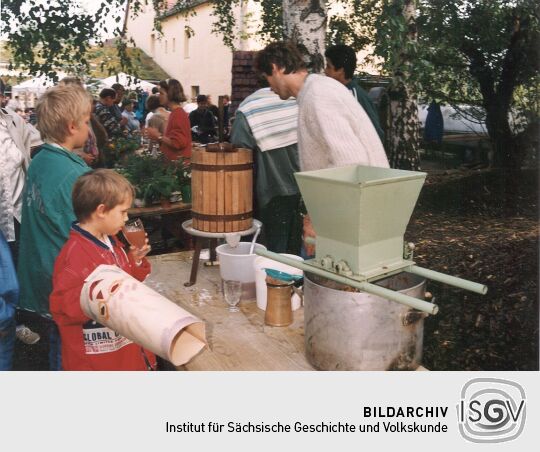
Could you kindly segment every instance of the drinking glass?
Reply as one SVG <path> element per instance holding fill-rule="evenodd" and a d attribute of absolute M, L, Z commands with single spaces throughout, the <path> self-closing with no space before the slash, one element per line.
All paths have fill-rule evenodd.
<path fill-rule="evenodd" d="M 225 300 L 229 306 L 228 308 L 229 312 L 237 312 L 240 310 L 237 306 L 240 300 L 242 291 L 242 284 L 240 281 L 228 280 L 223 280 L 223 288 L 224 296 Z"/>
<path fill-rule="evenodd" d="M 133 246 L 137 248 L 143 248 L 146 243 L 146 236 L 143 223 L 139 218 L 127 221 L 122 230 L 125 237 L 128 242 Z"/>

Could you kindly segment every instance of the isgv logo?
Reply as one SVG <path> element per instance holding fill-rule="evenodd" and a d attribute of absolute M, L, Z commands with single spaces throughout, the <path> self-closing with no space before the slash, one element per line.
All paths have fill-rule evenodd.
<path fill-rule="evenodd" d="M 465 384 L 461 392 L 461 399 L 457 407 L 459 430 L 461 434 L 466 440 L 477 443 L 496 443 L 510 441 L 518 437 L 523 430 L 526 417 L 526 399 L 524 389 L 518 384 L 511 381 L 493 378 L 476 378 Z"/>

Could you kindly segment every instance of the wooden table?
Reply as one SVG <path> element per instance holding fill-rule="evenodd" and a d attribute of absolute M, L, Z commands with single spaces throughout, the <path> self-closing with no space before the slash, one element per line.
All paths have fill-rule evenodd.
<path fill-rule="evenodd" d="M 157 225 L 160 232 L 161 238 L 167 247 L 167 242 L 162 232 L 166 231 L 173 237 L 181 241 L 184 247 L 189 250 L 192 246 L 192 240 L 190 234 L 185 234 L 181 226 L 182 222 L 191 217 L 191 203 L 176 202 L 167 207 L 163 207 L 159 204 L 146 207 L 134 207 L 128 210 L 128 214 L 130 218 L 148 218 L 144 221 L 146 230 L 150 237 L 150 231 L 157 229 L 151 226 L 152 224 Z M 150 217 L 155 217 L 155 220 Z"/>
<path fill-rule="evenodd" d="M 190 287 L 184 287 L 183 282 L 189 277 L 191 264 L 191 252 L 181 252 L 149 257 L 152 264 L 152 273 L 147 280 L 148 285 L 179 305 L 205 321 L 209 347 L 202 352 L 179 370 L 255 370 L 259 371 L 280 370 L 313 370 L 304 355 L 303 307 L 294 312 L 294 323 L 287 327 L 269 327 L 264 324 L 264 312 L 257 308 L 255 300 L 242 300 L 240 304 L 240 312 L 229 313 L 222 295 L 219 268 L 200 266 L 197 285 Z"/>
<path fill-rule="evenodd" d="M 177 203 L 171 203 L 170 207 L 163 207 L 159 204 L 153 205 L 146 207 L 133 207 L 128 210 L 128 215 L 131 217 L 146 217 L 150 216 L 163 215 L 180 212 L 187 212 L 191 210 L 191 203 L 175 202 Z"/>

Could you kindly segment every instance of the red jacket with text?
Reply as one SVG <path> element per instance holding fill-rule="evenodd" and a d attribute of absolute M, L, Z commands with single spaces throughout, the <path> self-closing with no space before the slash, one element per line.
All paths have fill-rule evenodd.
<path fill-rule="evenodd" d="M 74 224 L 71 229 L 69 238 L 63 247 L 55 262 L 53 276 L 53 290 L 50 296 L 50 310 L 60 331 L 62 351 L 62 366 L 64 370 L 144 370 L 155 369 L 156 361 L 155 355 L 110 329 L 88 318 L 80 306 L 80 294 L 86 278 L 101 264 L 116 265 L 139 281 L 143 281 L 150 272 L 150 264 L 145 258 L 139 267 L 128 256 L 116 238 L 110 237 L 114 252 L 106 245 L 87 232 Z"/>

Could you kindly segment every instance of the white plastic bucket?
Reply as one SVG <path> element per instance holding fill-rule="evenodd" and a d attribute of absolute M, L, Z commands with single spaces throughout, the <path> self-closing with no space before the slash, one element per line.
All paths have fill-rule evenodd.
<path fill-rule="evenodd" d="M 242 299 L 251 299 L 255 298 L 255 278 L 254 261 L 258 256 L 255 254 L 249 254 L 249 250 L 251 246 L 251 242 L 240 242 L 235 248 L 225 244 L 216 247 L 216 251 L 220 264 L 220 275 L 223 280 L 233 280 L 242 282 L 243 286 L 243 290 Z M 266 246 L 259 244 L 255 244 L 254 250 L 266 250 Z"/>
<path fill-rule="evenodd" d="M 258 256 L 254 261 L 254 265 L 256 289 L 257 307 L 265 311 L 267 303 L 267 293 L 265 268 L 273 269 L 295 275 L 302 275 L 304 271 L 262 256 Z M 297 294 L 293 294 L 291 302 L 293 312 L 301 306 L 301 299 Z M 300 261 L 304 260 L 302 257 L 290 254 L 281 253 L 281 255 Z"/>

